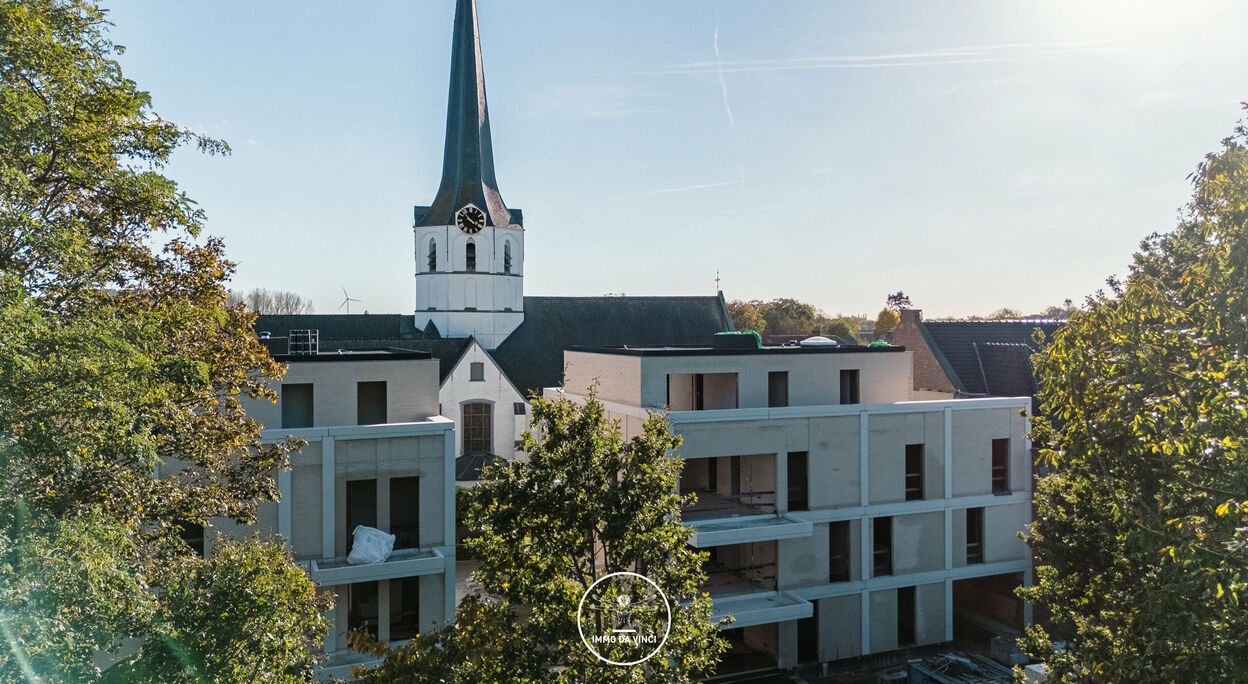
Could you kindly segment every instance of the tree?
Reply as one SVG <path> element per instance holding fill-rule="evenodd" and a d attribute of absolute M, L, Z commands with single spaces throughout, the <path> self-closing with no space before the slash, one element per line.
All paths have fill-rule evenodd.
<path fill-rule="evenodd" d="M 1174 232 L 1152 235 L 1142 242 L 1125 283 L 1110 278 L 1111 293 L 1092 296 L 1036 358 L 1044 417 L 1035 419 L 1033 440 L 1056 471 L 1040 480 L 1035 496 L 1037 515 L 1027 536 L 1037 558 L 1037 584 L 1021 594 L 1052 614 L 1051 624 L 1029 628 L 1024 649 L 1049 664 L 1051 681 L 1107 682 L 1238 681 L 1248 669 L 1248 614 L 1243 605 L 1248 579 L 1248 362 L 1248 277 L 1248 130 L 1241 124 L 1218 153 L 1207 156 L 1194 175 L 1194 196 Z M 1054 639 L 1067 642 L 1062 651 L 1051 646 Z"/>
<path fill-rule="evenodd" d="M 858 328 L 855 320 L 848 318 L 842 317 L 828 320 L 819 326 L 820 333 L 826 335 L 833 335 L 842 339 L 847 342 L 854 344 L 858 343 L 857 333 Z"/>
<path fill-rule="evenodd" d="M 1017 310 L 1011 309 L 1007 307 L 1003 307 L 990 313 L 986 318 L 988 320 L 1016 320 L 1022 318 L 1022 313 Z"/>
<path fill-rule="evenodd" d="M 821 314 L 813 305 L 790 298 L 777 298 L 758 308 L 766 322 L 766 329 L 776 334 L 790 334 L 802 336 L 809 335 L 818 329 L 818 320 Z"/>
<path fill-rule="evenodd" d="M 137 643 L 143 652 L 195 619 L 174 589 L 181 572 L 213 572 L 245 595 L 298 597 L 253 613 L 253 620 L 213 641 L 180 640 L 191 661 L 214 650 L 203 669 L 168 670 L 162 680 L 287 681 L 305 671 L 323 603 L 308 593 L 289 557 L 245 569 L 195 557 L 179 538 L 181 528 L 219 516 L 252 523 L 259 503 L 278 496 L 273 472 L 286 467 L 296 442 L 262 445 L 259 424 L 246 418 L 239 397 L 276 398 L 267 380 L 283 373 L 251 332 L 252 314 L 227 304 L 224 284 L 234 272 L 219 240 L 201 235 L 204 213 L 161 171 L 174 149 L 189 142 L 208 152 L 228 153 L 228 146 L 163 120 L 150 110 L 150 97 L 122 74 L 112 56 L 122 49 L 106 39 L 104 13 L 88 0 L 0 0 L 0 340 L 0 588 L 0 627 L 8 647 L 0 650 L 0 681 L 89 681 L 101 676 L 93 657 L 125 643 Z M 260 661 L 246 655 L 256 634 L 293 643 Z"/>
<path fill-rule="evenodd" d="M 669 432 L 666 415 L 652 413 L 641 433 L 626 442 L 592 389 L 584 404 L 564 398 L 532 400 L 534 431 L 524 435 L 525 459 L 487 466 L 482 496 L 474 497 L 466 523 L 477 535 L 468 542 L 481 563 L 475 577 L 490 599 L 473 598 L 457 624 L 396 649 L 373 645 L 371 651 L 387 657 L 382 666 L 364 673 L 365 681 L 437 681 L 666 682 L 691 682 L 711 672 L 726 646 L 710 619 L 710 599 L 700 588 L 706 577 L 701 565 L 707 556 L 688 545 L 689 532 L 680 521 L 681 506 L 692 504 L 693 496 L 676 493 L 682 462 L 671 454 L 681 440 Z M 654 579 L 670 600 L 672 615 L 671 632 L 661 652 L 639 665 L 624 667 L 604 665 L 580 642 L 577 617 L 580 600 L 596 579 L 627 569 Z M 477 645 L 485 647 L 481 656 L 473 657 Z"/>
<path fill-rule="evenodd" d="M 886 308 L 899 314 L 902 309 L 912 307 L 911 299 L 901 291 L 898 292 L 888 295 L 886 299 Z"/>
<path fill-rule="evenodd" d="M 187 557 L 176 558 L 162 578 L 163 599 L 157 605 L 156 623 L 160 638 L 149 640 L 136 652 L 105 672 L 106 683 L 157 684 L 187 678 L 187 671 L 215 682 L 295 682 L 311 680 L 313 659 L 306 643 L 320 639 L 329 626 L 321 612 L 333 608 L 329 595 L 317 595 L 315 585 L 280 544 L 256 537 L 246 541 L 219 540 L 209 560 Z"/>
<path fill-rule="evenodd" d="M 231 293 L 229 300 L 230 305 L 243 303 L 251 312 L 261 315 L 295 315 L 312 313 L 314 309 L 310 300 L 290 291 L 272 291 L 262 288 L 255 288 L 242 295 Z"/>
<path fill-rule="evenodd" d="M 761 313 L 755 305 L 758 302 L 746 302 L 738 300 L 734 300 L 727 303 L 728 310 L 733 323 L 734 329 L 739 331 L 752 330 L 761 334 L 765 331 L 767 324 Z"/>
<path fill-rule="evenodd" d="M 880 339 L 884 335 L 896 329 L 900 322 L 900 318 L 897 312 L 888 308 L 881 310 L 877 316 L 874 326 L 874 335 L 876 339 Z"/>

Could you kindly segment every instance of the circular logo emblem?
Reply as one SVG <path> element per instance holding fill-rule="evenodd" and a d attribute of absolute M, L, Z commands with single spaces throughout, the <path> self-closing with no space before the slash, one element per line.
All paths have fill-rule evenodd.
<path fill-rule="evenodd" d="M 656 654 L 666 642 L 671 629 L 672 613 L 667 597 L 656 583 L 644 576 L 633 572 L 618 572 L 602 576 L 590 586 L 581 598 L 577 616 L 578 628 L 583 644 L 600 660 L 611 665 L 628 666 L 640 664 Z"/>

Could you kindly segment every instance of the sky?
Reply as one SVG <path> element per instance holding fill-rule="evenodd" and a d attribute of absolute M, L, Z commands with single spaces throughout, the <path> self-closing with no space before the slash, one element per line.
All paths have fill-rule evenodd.
<path fill-rule="evenodd" d="M 1248 2 L 1066 1 L 844 2 L 825 0 L 629 0 L 478 0 L 497 177 L 507 206 L 525 211 L 527 295 L 707 295 L 719 284 L 728 300 L 794 297 L 832 313 L 874 315 L 890 292 L 904 290 L 927 317 L 984 314 L 1005 306 L 1028 314 L 1099 290 L 1109 275 L 1123 275 L 1141 238 L 1172 228 L 1191 191 L 1188 175 L 1231 132 L 1248 97 Z M 441 174 L 454 0 L 363 3 L 122 0 L 108 4 L 123 71 L 149 93 L 160 116 L 230 143 L 230 156 L 207 157 L 188 147 L 165 169 L 208 214 L 207 232 L 222 237 L 238 269 L 232 287 L 292 290 L 310 298 L 317 312 L 337 312 L 345 290 L 371 313 L 410 313 L 414 303 L 412 207 L 432 202 Z"/>

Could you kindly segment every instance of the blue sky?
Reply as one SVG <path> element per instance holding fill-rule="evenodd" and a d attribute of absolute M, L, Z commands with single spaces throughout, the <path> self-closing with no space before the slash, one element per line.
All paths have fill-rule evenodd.
<path fill-rule="evenodd" d="M 889 291 L 903 290 L 930 316 L 981 314 L 1005 306 L 1032 312 L 1099 289 L 1109 274 L 1123 274 L 1140 238 L 1171 227 L 1190 190 L 1187 175 L 1231 130 L 1248 95 L 1248 5 L 1230 2 L 833 2 L 822 0 L 633 0 L 629 2 L 478 0 L 499 186 L 508 205 L 526 212 L 526 295 L 713 294 L 717 269 L 728 299 L 797 297 L 833 313 L 875 313 Z M 234 154 L 221 159 L 180 151 L 168 171 L 207 210 L 209 232 L 222 236 L 239 267 L 234 289 L 266 287 L 299 291 L 322 313 L 337 310 L 344 287 L 371 312 L 409 312 L 414 302 L 411 207 L 431 202 L 440 177 L 454 0 L 358 3 L 125 0 L 110 11 L 125 73 L 150 92 L 160 115 L 229 142 Z"/>

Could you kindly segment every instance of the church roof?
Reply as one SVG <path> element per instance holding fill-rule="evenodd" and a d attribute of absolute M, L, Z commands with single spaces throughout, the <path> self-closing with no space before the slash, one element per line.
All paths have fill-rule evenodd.
<path fill-rule="evenodd" d="M 938 361 L 957 390 L 970 394 L 985 394 L 999 396 L 1029 396 L 1034 394 L 1036 385 L 1030 355 L 1039 350 L 1032 336 L 1038 328 L 1049 338 L 1064 324 L 1060 321 L 1044 320 L 981 321 L 921 321 L 920 325 Z"/>
<path fill-rule="evenodd" d="M 716 332 L 732 330 L 732 322 L 721 296 L 626 297 L 524 297 L 524 321 L 492 354 L 507 375 L 523 394 L 546 387 L 562 385 L 564 365 L 563 351 L 573 347 L 660 345 L 707 345 Z"/>
<path fill-rule="evenodd" d="M 524 297 L 524 322 L 491 355 L 522 394 L 563 383 L 563 351 L 573 347 L 664 345 L 709 345 L 714 333 L 733 329 L 722 295 L 716 296 L 593 297 Z M 258 315 L 254 330 L 278 337 L 288 336 L 290 330 L 318 329 L 320 350 L 394 348 L 429 352 L 440 361 L 441 381 L 446 378 L 472 338 L 448 338 L 428 339 L 414 324 L 414 316 L 403 314 L 309 314 L 301 315 Z"/>
<path fill-rule="evenodd" d="M 470 203 L 482 209 L 487 215 L 487 225 L 504 228 L 512 224 L 521 225 L 520 212 L 512 212 L 505 206 L 496 182 L 477 14 L 475 0 L 457 0 L 456 4 L 442 180 L 431 207 L 415 207 L 415 226 L 453 225 L 455 211 Z"/>

